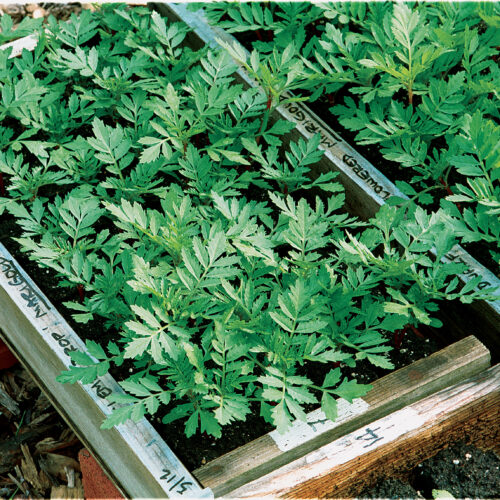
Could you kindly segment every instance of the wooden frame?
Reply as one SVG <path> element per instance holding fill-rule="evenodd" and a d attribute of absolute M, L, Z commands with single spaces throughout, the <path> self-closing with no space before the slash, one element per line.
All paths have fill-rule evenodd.
<path fill-rule="evenodd" d="M 405 410 L 410 405 L 450 386 L 482 372 L 490 365 L 489 351 L 473 337 L 468 337 L 432 355 L 376 381 L 373 389 L 365 398 L 355 401 L 353 405 L 341 404 L 340 418 L 334 423 L 325 423 L 318 411 L 308 415 L 308 424 L 296 424 L 294 431 L 307 432 L 303 441 L 285 440 L 272 432 L 221 457 L 190 473 L 145 419 L 135 425 L 131 422 L 103 432 L 99 427 L 103 417 L 111 411 L 104 397 L 121 389 L 108 374 L 90 385 L 61 386 L 54 378 L 70 363 L 68 352 L 74 349 L 85 350 L 84 344 L 9 253 L 0 244 L 0 322 L 4 339 L 45 391 L 54 405 L 98 460 L 106 472 L 126 497 L 194 497 L 199 498 L 226 495 L 238 495 L 253 487 L 251 481 L 268 481 L 269 474 L 281 474 L 284 467 L 292 467 L 312 454 L 317 453 L 374 421 Z M 345 169 L 341 175 L 348 191 L 363 205 L 367 217 L 384 201 L 380 196 L 365 199 L 366 186 Z M 331 152 L 334 147 L 348 147 L 334 132 L 328 132 L 322 139 L 323 147 L 328 148 L 323 168 L 330 168 L 340 160 Z M 9 44 L 14 47 L 11 57 L 21 54 L 23 48 L 32 51 L 37 42 L 32 36 Z M 377 177 L 368 163 L 366 170 L 383 190 L 392 186 L 385 178 Z M 311 124 L 307 122 L 299 126 L 297 131 L 306 137 Z M 488 386 L 493 394 L 498 388 L 496 377 Z M 280 109 L 282 116 L 297 115 L 297 111 Z M 304 485 L 316 484 L 315 478 L 309 477 L 304 480 Z M 349 150 L 356 162 L 359 155 L 353 150 Z M 273 492 L 271 482 L 268 487 L 266 494 Z M 440 419 L 446 421 L 447 408 Z M 477 383 L 474 378 L 465 384 Z M 350 210 L 356 211 L 353 203 Z"/>
<path fill-rule="evenodd" d="M 500 428 L 498 424 L 498 409 L 500 405 L 500 364 L 461 383 L 445 389 L 374 422 L 322 447 L 283 467 L 227 494 L 230 498 L 324 498 L 350 498 L 356 496 L 366 487 L 372 486 L 380 478 L 410 470 L 422 461 L 432 456 L 441 448 L 454 441 L 467 440 L 489 448 L 500 442 Z"/>
<path fill-rule="evenodd" d="M 0 324 L 4 340 L 47 394 L 52 403 L 94 455 L 117 486 L 126 496 L 148 498 L 175 496 L 200 498 L 223 495 L 340 437 L 451 385 L 484 371 L 490 364 L 490 353 L 478 340 L 471 336 L 378 380 L 373 383 L 374 388 L 362 399 L 355 400 L 351 406 L 344 401 L 339 404 L 339 419 L 334 423 L 324 421 L 324 415 L 317 411 L 308 414 L 308 423 L 296 423 L 288 435 L 267 434 L 207 464 L 191 473 L 185 468 L 150 424 L 143 418 L 137 425 L 130 421 L 111 430 L 100 430 L 100 424 L 113 407 L 105 399 L 108 395 L 121 389 L 110 375 L 100 377 L 92 384 L 60 385 L 54 378 L 72 363 L 68 352 L 75 350 L 87 352 L 83 342 L 5 248 L 0 243 Z"/>
<path fill-rule="evenodd" d="M 461 379 L 467 378 L 480 367 L 485 370 L 489 362 L 483 346 L 473 337 L 468 337 L 442 350 L 391 373 L 373 382 L 373 388 L 368 394 L 353 405 L 339 405 L 339 417 L 334 424 L 324 420 L 324 414 L 318 410 L 308 414 L 306 423 L 298 422 L 282 437 L 275 431 L 265 435 L 212 461 L 193 472 L 198 480 L 213 490 L 216 496 L 226 496 L 233 489 L 275 469 L 383 416 L 388 415 L 437 391 L 439 387 L 446 387 Z M 469 364 L 475 357 L 479 360 L 473 367 Z"/>
<path fill-rule="evenodd" d="M 288 103 L 283 106 L 279 106 L 275 112 L 275 117 L 285 119 L 296 124 L 296 128 L 289 136 L 295 140 L 299 137 L 308 140 L 319 132 L 321 136 L 320 148 L 326 153 L 317 168 L 317 173 L 331 170 L 339 172 L 339 179 L 346 191 L 346 207 L 349 212 L 365 219 L 372 217 L 390 196 L 407 197 L 389 180 L 317 116 L 304 103 Z M 479 301 L 469 305 L 453 305 L 442 312 L 443 319 L 451 326 L 457 338 L 461 338 L 471 333 L 477 334 L 480 339 L 496 353 L 500 352 L 500 337 L 498 333 L 500 322 L 500 280 L 489 270 L 477 261 L 459 245 L 455 246 L 442 260 L 466 264 L 467 268 L 459 277 L 463 284 L 478 276 L 483 277 L 477 288 L 496 287 L 497 301 Z M 185 23 L 193 30 L 188 41 L 195 47 L 206 45 L 216 49 L 221 47 L 218 40 L 231 45 L 239 45 L 243 51 L 247 52 L 232 35 L 219 28 L 211 26 L 207 23 L 200 11 L 194 13 L 188 10 L 185 4 L 171 4 L 157 3 L 153 6 L 162 14 L 173 20 L 179 20 Z M 236 76 L 247 86 L 254 86 L 258 85 L 241 66 Z M 466 307 L 470 318 L 463 322 L 463 307 Z"/>

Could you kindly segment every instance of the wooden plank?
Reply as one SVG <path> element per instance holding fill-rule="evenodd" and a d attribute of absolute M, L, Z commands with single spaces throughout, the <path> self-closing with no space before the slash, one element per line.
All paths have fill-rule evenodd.
<path fill-rule="evenodd" d="M 146 419 L 136 423 L 129 421 L 110 430 L 100 430 L 100 424 L 114 406 L 107 402 L 106 397 L 113 392 L 123 392 L 110 374 L 100 377 L 92 384 L 62 385 L 54 379 L 72 363 L 68 353 L 73 350 L 86 351 L 84 343 L 3 246 L 0 243 L 0 323 L 6 343 L 23 363 L 25 367 L 44 389 L 51 402 L 98 460 L 100 464 L 124 495 L 134 498 L 213 497 L 210 489 L 202 489 Z"/>
<path fill-rule="evenodd" d="M 374 484 L 379 478 L 409 470 L 450 443 L 461 439 L 479 444 L 500 442 L 500 428 L 498 418 L 498 410 L 500 403 L 500 364 L 461 383 L 441 391 L 359 429 L 273 472 L 230 492 L 226 496 L 230 498 L 321 498 L 325 497 L 346 498 L 355 496 L 366 487 Z"/>
<path fill-rule="evenodd" d="M 490 366 L 490 353 L 475 337 L 471 336 L 425 358 L 421 359 L 374 382 L 372 390 L 361 400 L 357 400 L 354 405 L 344 404 L 336 422 L 325 421 L 323 412 L 316 411 L 308 414 L 308 423 L 296 422 L 290 431 L 284 436 L 280 436 L 275 431 L 265 435 L 214 460 L 194 471 L 194 476 L 204 485 L 210 487 L 216 496 L 226 495 L 230 491 L 303 455 L 308 452 L 364 425 L 444 388 L 463 380 L 484 370 Z"/>
<path fill-rule="evenodd" d="M 321 142 L 319 148 L 324 151 L 323 159 L 318 163 L 315 175 L 327 171 L 339 172 L 339 180 L 344 186 L 346 194 L 346 209 L 351 213 L 367 219 L 373 216 L 389 197 L 396 196 L 407 199 L 405 195 L 367 160 L 348 144 L 334 131 L 302 103 L 288 103 L 276 109 L 274 119 L 281 118 L 295 123 L 296 127 L 290 136 L 294 141 L 299 137 L 309 140 L 314 134 L 321 133 Z M 492 287 L 496 289 L 495 295 L 496 300 L 476 302 L 466 306 L 474 330 L 464 329 L 459 321 L 454 324 L 458 338 L 474 333 L 495 352 L 500 352 L 500 279 L 475 259 L 459 245 L 455 246 L 442 260 L 464 263 L 466 267 L 465 271 L 458 276 L 463 284 L 478 276 L 482 278 L 476 289 Z M 188 41 L 196 46 L 205 44 L 212 48 L 220 48 L 218 40 L 231 45 L 240 45 L 234 37 L 223 30 L 209 25 L 206 21 L 201 10 L 194 13 L 188 10 L 185 4 L 168 4 L 158 3 L 154 6 L 159 12 L 173 20 L 181 20 L 194 30 Z M 248 86 L 258 85 L 242 67 L 236 74 L 242 82 Z M 453 321 L 453 315 L 448 315 L 449 320 Z"/>

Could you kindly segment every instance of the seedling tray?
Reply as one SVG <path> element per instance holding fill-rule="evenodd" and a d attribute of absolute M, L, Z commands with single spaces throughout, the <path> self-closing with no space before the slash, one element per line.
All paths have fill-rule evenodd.
<path fill-rule="evenodd" d="M 473 436 L 480 439 L 497 428 L 493 425 L 486 426 L 474 417 L 480 410 L 480 405 L 498 396 L 498 371 L 485 371 L 491 362 L 489 352 L 478 340 L 470 336 L 430 356 L 374 382 L 374 388 L 365 398 L 356 400 L 352 405 L 341 405 L 340 417 L 334 424 L 324 421 L 322 415 L 315 412 L 309 414 L 307 424 L 296 424 L 291 434 L 283 436 L 270 433 L 219 458 L 192 472 L 187 470 L 151 425 L 144 419 L 136 424 L 129 422 L 109 431 L 100 430 L 100 424 L 111 408 L 105 397 L 121 389 L 111 376 L 106 375 L 90 385 L 61 386 L 54 378 L 72 363 L 68 353 L 75 349 L 86 351 L 83 342 L 5 248 L 0 245 L 0 323 L 5 341 L 39 383 L 55 406 L 94 455 L 123 494 L 128 497 L 207 497 L 226 495 L 239 496 L 251 481 L 264 481 L 259 494 L 275 494 L 266 474 L 281 473 L 283 467 L 288 467 L 338 441 L 373 427 L 374 421 L 395 415 L 399 438 L 409 433 L 427 429 L 424 425 L 409 428 L 399 411 L 452 385 L 472 387 L 464 398 L 457 400 L 452 408 L 440 407 L 439 418 L 429 418 L 429 428 L 447 421 L 448 411 L 454 416 L 457 409 L 467 408 L 460 421 L 466 423 Z M 311 477 L 301 465 L 301 480 L 289 484 L 294 487 L 308 487 L 318 474 L 315 469 Z M 15 55 L 19 55 L 23 47 L 31 50 L 34 46 L 32 37 L 15 42 Z M 478 385 L 478 380 L 469 378 L 482 373 L 488 382 Z M 334 463 L 348 464 L 350 455 L 343 455 Z M 380 446 L 394 441 L 390 436 L 381 438 Z M 438 406 L 434 400 L 431 408 Z M 474 391 L 477 385 L 482 391 Z"/>
<path fill-rule="evenodd" d="M 232 490 L 260 477 L 327 444 L 434 393 L 486 370 L 490 363 L 490 352 L 475 338 L 470 336 L 408 366 L 398 370 L 374 382 L 372 390 L 364 398 L 356 400 L 352 404 L 340 403 L 339 419 L 335 423 L 327 422 L 318 411 L 308 414 L 308 423 L 296 423 L 290 432 L 283 436 L 273 431 L 191 472 L 187 470 L 161 437 L 145 419 L 136 424 L 130 421 L 111 430 L 100 430 L 100 424 L 113 407 L 105 400 L 110 394 L 122 390 L 110 375 L 100 377 L 92 384 L 62 385 L 54 380 L 60 372 L 71 365 L 70 351 L 76 350 L 87 351 L 83 342 L 7 250 L 0 244 L 0 322 L 3 339 L 37 381 L 52 402 L 81 440 L 95 456 L 109 476 L 127 497 L 194 497 L 199 498 L 226 495 Z M 488 387 L 492 393 L 500 387 L 498 377 Z M 470 426 L 482 428 L 482 421 L 471 421 Z"/>
<path fill-rule="evenodd" d="M 345 188 L 346 196 L 346 208 L 352 214 L 367 219 L 373 216 L 384 203 L 392 196 L 407 198 L 399 189 L 367 160 L 348 144 L 303 103 L 288 103 L 278 107 L 274 116 L 297 124 L 290 137 L 296 140 L 301 137 L 307 141 L 317 133 L 321 134 L 320 149 L 325 151 L 324 157 L 317 167 L 316 173 L 331 171 L 339 172 L 338 178 Z M 469 305 L 451 305 L 441 311 L 444 320 L 457 339 L 474 332 L 495 354 L 500 353 L 500 338 L 498 334 L 500 326 L 500 281 L 495 274 L 482 265 L 460 246 L 456 245 L 444 258 L 447 261 L 466 264 L 467 268 L 458 278 L 464 283 L 481 275 L 482 279 L 478 285 L 479 289 L 495 287 L 498 300 L 492 301 L 479 301 Z M 219 28 L 211 26 L 205 21 L 202 11 L 192 12 L 188 10 L 185 4 L 163 4 L 159 3 L 154 6 L 161 14 L 173 20 L 181 20 L 194 31 L 188 41 L 195 47 L 205 44 L 213 48 L 221 48 L 218 40 L 231 45 L 239 45 L 242 51 L 246 51 L 233 36 Z M 238 72 L 239 79 L 247 86 L 258 86 L 242 67 Z"/>

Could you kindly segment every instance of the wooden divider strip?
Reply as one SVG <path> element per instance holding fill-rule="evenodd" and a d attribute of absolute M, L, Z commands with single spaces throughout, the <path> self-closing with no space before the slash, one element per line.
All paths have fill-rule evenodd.
<path fill-rule="evenodd" d="M 30 36 L 23 37 L 8 43 L 4 44 L 0 46 L 0 50 L 7 50 L 8 48 L 12 48 L 12 51 L 8 59 L 20 56 L 23 50 L 33 51 L 38 43 L 38 37 L 35 35 L 28 35 Z"/>

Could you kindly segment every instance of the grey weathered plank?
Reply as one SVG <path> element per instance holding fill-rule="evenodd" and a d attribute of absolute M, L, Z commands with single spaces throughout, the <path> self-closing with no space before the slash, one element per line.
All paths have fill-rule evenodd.
<path fill-rule="evenodd" d="M 365 487 L 373 485 L 379 478 L 409 470 L 453 441 L 464 440 L 492 448 L 500 442 L 500 428 L 498 420 L 498 410 L 500 403 L 500 364 L 456 385 L 445 389 L 346 435 L 318 449 L 283 467 L 226 494 L 226 498 L 349 498 L 358 495 Z"/>
<path fill-rule="evenodd" d="M 470 336 L 435 353 L 389 374 L 373 383 L 373 389 L 363 398 L 364 406 L 360 405 L 334 426 L 329 424 L 323 425 L 318 423 L 303 434 L 299 433 L 307 424 L 300 425 L 290 431 L 295 446 L 285 450 L 280 449 L 272 433 L 263 436 L 210 462 L 192 473 L 203 484 L 211 488 L 216 496 L 223 496 L 232 490 L 341 436 L 448 386 L 459 382 L 488 368 L 490 364 L 490 352 L 475 338 Z M 314 422 L 321 418 L 310 414 L 309 421 Z"/>

